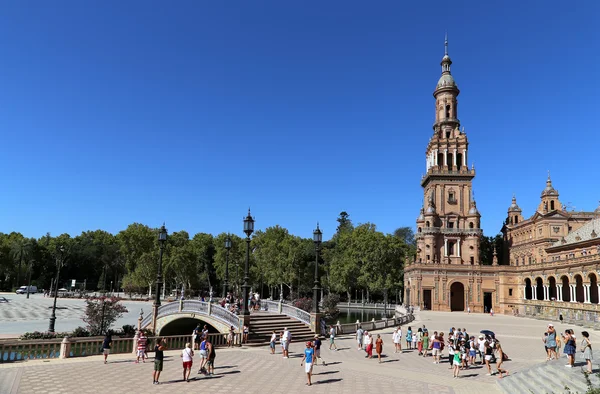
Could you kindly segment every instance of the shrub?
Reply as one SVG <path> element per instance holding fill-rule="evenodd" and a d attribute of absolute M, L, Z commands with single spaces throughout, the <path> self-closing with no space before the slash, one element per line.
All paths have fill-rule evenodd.
<path fill-rule="evenodd" d="M 86 328 L 82 327 L 76 327 L 78 328 L 74 329 L 70 335 L 72 337 L 90 337 L 91 335 L 89 331 Z"/>
<path fill-rule="evenodd" d="M 122 335 L 126 337 L 134 337 L 137 329 L 132 325 L 123 325 L 122 328 Z"/>
<path fill-rule="evenodd" d="M 118 298 L 114 297 L 100 297 L 96 300 L 90 299 L 86 299 L 86 309 L 83 319 L 92 335 L 100 335 L 109 330 L 112 325 L 125 313 L 127 312 L 127 308 L 120 303 Z"/>
<path fill-rule="evenodd" d="M 337 306 L 340 300 L 340 296 L 337 294 L 329 294 L 323 297 L 322 304 L 323 311 L 326 315 L 333 316 L 337 316 L 339 313 Z"/>
<path fill-rule="evenodd" d="M 312 298 L 302 297 L 304 298 L 295 299 L 292 303 L 294 307 L 301 309 L 309 313 L 312 309 Z"/>

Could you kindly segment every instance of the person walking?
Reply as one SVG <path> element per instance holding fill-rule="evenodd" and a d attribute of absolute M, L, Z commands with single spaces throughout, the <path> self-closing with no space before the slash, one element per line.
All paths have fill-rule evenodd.
<path fill-rule="evenodd" d="M 112 342 L 112 337 L 110 332 L 111 331 L 107 332 L 103 341 L 102 346 L 104 358 L 104 364 L 107 364 L 107 358 L 110 353 L 111 346 Z"/>
<path fill-rule="evenodd" d="M 377 362 L 381 363 L 381 356 L 383 349 L 383 341 L 380 336 L 380 334 L 377 334 L 377 338 L 375 344 L 376 351 L 377 355 L 379 361 Z"/>
<path fill-rule="evenodd" d="M 406 339 L 407 347 L 410 351 L 412 348 L 412 332 L 411 327 L 408 327 L 406 335 Z"/>
<path fill-rule="evenodd" d="M 441 346 L 440 339 L 436 332 L 434 332 L 434 334 L 432 342 L 432 349 L 433 363 L 435 364 L 439 364 L 441 353 Z"/>
<path fill-rule="evenodd" d="M 484 351 L 485 357 L 484 355 L 485 366 L 486 364 L 488 370 L 488 374 L 486 375 L 491 376 L 492 372 L 490 363 L 492 359 L 493 351 L 493 349 L 488 341 L 485 341 L 484 347 Z"/>
<path fill-rule="evenodd" d="M 372 335 L 367 332 L 366 336 L 365 337 L 365 341 L 367 356 L 365 357 L 370 359 L 372 358 L 373 344 L 373 339 Z"/>
<path fill-rule="evenodd" d="M 227 346 L 228 348 L 233 346 L 234 338 L 235 331 L 234 326 L 230 326 L 230 328 L 227 339 Z"/>
<path fill-rule="evenodd" d="M 200 332 L 201 334 L 200 325 L 199 323 L 193 331 L 193 335 L 194 349 L 197 350 L 199 349 L 199 345 L 201 341 L 201 337 Z"/>
<path fill-rule="evenodd" d="M 283 357 L 285 358 L 289 358 L 289 347 L 291 340 L 292 336 L 290 331 L 289 331 L 287 327 L 284 328 L 284 329 L 282 341 L 283 349 Z"/>
<path fill-rule="evenodd" d="M 423 357 L 427 357 L 428 353 L 429 345 L 429 336 L 427 331 L 426 330 L 423 334 L 422 344 L 423 350 Z"/>
<path fill-rule="evenodd" d="M 154 348 L 155 355 L 154 362 L 153 380 L 153 384 L 159 384 L 159 378 L 162 371 L 163 370 L 164 352 L 167 348 L 166 339 L 158 338 Z"/>
<path fill-rule="evenodd" d="M 311 342 L 306 342 L 306 348 L 304 352 L 303 358 L 301 362 L 301 367 L 304 363 L 305 365 L 305 372 L 307 375 L 308 383 L 305 384 L 309 386 L 313 385 L 312 384 L 311 381 L 313 361 L 314 355 L 314 351 L 311 345 Z"/>
<path fill-rule="evenodd" d="M 572 335 L 568 328 L 563 336 L 565 345 L 563 351 L 563 353 L 567 355 L 568 359 L 568 363 L 564 366 L 568 368 L 573 368 L 574 364 L 574 356 L 576 352 L 576 345 L 575 340 Z"/>
<path fill-rule="evenodd" d="M 137 346 L 137 358 L 135 362 L 135 363 L 139 363 L 140 357 L 141 357 L 143 363 L 145 363 L 146 355 L 147 338 L 141 330 L 139 334 Z"/>
<path fill-rule="evenodd" d="M 277 331 L 273 330 L 270 340 L 270 345 L 269 343 L 271 355 L 272 354 L 275 354 L 275 347 L 277 336 L 276 332 Z"/>
<path fill-rule="evenodd" d="M 460 369 L 461 365 L 461 358 L 459 349 L 454 345 L 452 344 L 450 345 L 449 346 L 449 353 L 452 353 L 452 358 L 451 363 L 453 370 L 453 378 L 458 378 L 459 376 Z"/>
<path fill-rule="evenodd" d="M 207 361 L 208 355 L 206 346 L 207 342 L 207 338 L 203 339 L 199 346 L 200 360 L 200 367 L 198 371 L 198 373 L 206 373 L 205 366 Z"/>
<path fill-rule="evenodd" d="M 495 347 L 498 357 L 497 356 L 496 366 L 498 374 L 500 379 L 503 378 L 503 372 L 507 376 L 509 375 L 509 371 L 506 370 L 501 368 L 501 366 L 504 361 L 507 357 L 503 351 L 503 350 L 499 341 L 496 341 Z"/>
<path fill-rule="evenodd" d="M 553 324 L 549 324 L 547 330 L 547 335 L 545 338 L 547 353 L 547 360 L 556 359 L 557 359 L 556 348 L 557 344 L 556 340 L 557 334 L 554 328 Z"/>
<path fill-rule="evenodd" d="M 423 333 L 421 328 L 418 328 L 417 335 L 417 345 L 418 355 L 422 355 L 423 349 Z"/>
<path fill-rule="evenodd" d="M 243 332 L 242 343 L 247 343 L 248 339 L 249 331 L 249 327 L 246 325 L 244 325 L 243 328 Z"/>
<path fill-rule="evenodd" d="M 332 346 L 333 346 L 335 351 L 338 351 L 337 346 L 335 343 L 335 329 L 333 325 L 331 325 L 329 335 L 330 333 L 330 339 L 329 350 L 332 350 Z"/>
<path fill-rule="evenodd" d="M 589 338 L 589 333 L 586 331 L 582 331 L 583 340 L 581 345 L 582 349 L 582 358 L 586 361 L 587 367 L 587 373 L 591 374 L 592 372 L 592 361 L 593 357 L 592 350 L 592 346 L 591 342 Z"/>
<path fill-rule="evenodd" d="M 364 331 L 360 325 L 359 325 L 357 330 L 356 333 L 356 338 L 358 346 L 358 350 L 362 350 L 363 346 L 363 341 Z"/>
<path fill-rule="evenodd" d="M 193 362 L 194 351 L 190 348 L 193 346 L 189 343 L 186 343 L 185 347 L 182 351 L 180 357 L 182 358 L 183 366 L 183 380 L 189 383 L 189 378 Z"/>
<path fill-rule="evenodd" d="M 394 353 L 398 353 L 399 351 L 399 345 L 401 341 L 401 335 L 399 335 L 399 328 L 397 327 L 393 333 L 392 339 L 393 339 L 394 346 L 395 350 Z"/>
<path fill-rule="evenodd" d="M 207 355 L 207 359 L 206 366 L 207 376 L 214 375 L 214 364 L 216 356 L 215 348 L 211 342 L 207 339 L 206 342 Z"/>
<path fill-rule="evenodd" d="M 318 365 L 318 362 L 319 358 L 322 362 L 322 365 L 325 366 L 326 364 L 322 358 L 321 357 L 321 351 L 320 353 L 322 342 L 319 337 L 319 335 L 315 335 L 312 346 L 314 350 L 315 355 L 314 362 L 315 365 Z"/>

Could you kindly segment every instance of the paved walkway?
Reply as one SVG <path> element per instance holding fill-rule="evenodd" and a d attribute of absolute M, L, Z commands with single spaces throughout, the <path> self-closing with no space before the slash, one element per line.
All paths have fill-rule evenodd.
<path fill-rule="evenodd" d="M 497 377 L 485 375 L 487 371 L 481 368 L 461 372 L 461 379 L 453 379 L 447 363 L 434 365 L 431 358 L 418 357 L 415 352 L 393 353 L 391 336 L 392 328 L 379 331 L 384 341 L 384 363 L 379 364 L 376 359 L 366 360 L 363 352 L 357 351 L 354 339 L 349 337 L 336 340 L 340 351 L 329 351 L 326 344 L 321 352 L 328 365 L 315 367 L 312 387 L 305 386 L 306 377 L 300 364 L 304 343 L 292 343 L 290 359 L 283 359 L 280 354 L 270 355 L 266 347 L 217 349 L 216 374 L 213 378 L 196 375 L 198 361 L 194 367 L 194 380 L 188 383 L 181 381 L 181 364 L 178 351 L 168 351 L 161 385 L 155 386 L 151 384 L 152 363 L 134 364 L 131 355 L 111 355 L 106 366 L 98 356 L 63 360 L 33 361 L 0 365 L 0 393 L 37 393 L 84 393 L 113 392 L 176 393 L 193 390 L 208 390 L 212 393 L 229 393 L 242 390 L 246 393 L 285 393 L 289 392 L 342 393 L 371 392 L 386 393 L 404 392 L 413 393 L 498 393 Z M 470 334 L 476 334 L 482 329 L 490 329 L 496 332 L 511 360 L 504 364 L 512 373 L 545 360 L 541 334 L 546 326 L 546 322 L 523 318 L 455 313 L 421 312 L 412 326 L 417 327 L 425 323 L 430 331 L 439 330 L 448 331 L 450 327 L 464 326 Z M 600 333 L 592 332 L 590 338 L 600 344 Z M 558 326 L 559 331 L 567 326 Z"/>

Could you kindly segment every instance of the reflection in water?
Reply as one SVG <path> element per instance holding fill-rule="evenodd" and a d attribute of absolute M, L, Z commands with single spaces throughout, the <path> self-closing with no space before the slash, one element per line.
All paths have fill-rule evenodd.
<path fill-rule="evenodd" d="M 340 324 L 354 323 L 358 320 L 361 322 L 370 321 L 374 318 L 376 320 L 380 320 L 386 317 L 393 317 L 394 313 L 393 309 L 388 309 L 386 312 L 382 309 L 354 309 L 340 308 L 340 314 L 336 317 L 332 319 L 326 319 L 327 324 L 336 324 L 339 320 Z"/>

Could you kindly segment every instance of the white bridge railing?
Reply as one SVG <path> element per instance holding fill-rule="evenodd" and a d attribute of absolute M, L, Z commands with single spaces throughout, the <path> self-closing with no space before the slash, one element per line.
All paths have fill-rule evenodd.
<path fill-rule="evenodd" d="M 298 308 L 292 306 L 287 304 L 274 301 L 266 300 L 261 300 L 261 309 L 268 312 L 275 313 L 283 314 L 292 318 L 300 321 L 305 324 L 310 325 L 310 313 Z"/>
<path fill-rule="evenodd" d="M 212 304 L 205 302 L 194 300 L 185 300 L 181 301 L 176 301 L 160 306 L 158 310 L 158 314 L 157 318 L 161 318 L 167 316 L 180 313 L 193 313 L 205 316 L 208 316 L 227 324 L 227 325 L 237 327 L 239 324 L 239 320 L 238 316 L 217 304 Z M 147 327 L 152 321 L 152 313 L 144 318 L 141 324 L 142 327 Z"/>

